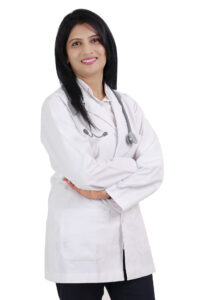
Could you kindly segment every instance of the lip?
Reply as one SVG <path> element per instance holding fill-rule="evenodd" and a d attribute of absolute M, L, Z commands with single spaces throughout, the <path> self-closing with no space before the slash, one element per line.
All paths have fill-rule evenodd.
<path fill-rule="evenodd" d="M 93 64 L 97 59 L 97 57 L 86 57 L 88 58 L 83 58 L 85 59 L 81 60 L 81 63 L 88 65 Z M 89 60 L 90 59 L 96 59 L 94 61 L 88 62 L 83 62 L 83 60 Z"/>
<path fill-rule="evenodd" d="M 80 61 L 84 60 L 93 59 L 94 58 L 98 58 L 96 57 L 87 57 L 83 59 Z"/>

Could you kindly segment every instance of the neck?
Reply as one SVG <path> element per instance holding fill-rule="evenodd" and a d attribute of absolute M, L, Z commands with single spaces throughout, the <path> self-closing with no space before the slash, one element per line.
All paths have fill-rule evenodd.
<path fill-rule="evenodd" d="M 88 77 L 86 78 L 82 76 L 77 76 L 86 83 L 92 90 L 93 94 L 97 99 L 102 100 L 106 95 L 104 90 L 103 81 L 103 76 L 99 77 L 100 76 L 96 77 L 92 76 L 93 77 Z"/>

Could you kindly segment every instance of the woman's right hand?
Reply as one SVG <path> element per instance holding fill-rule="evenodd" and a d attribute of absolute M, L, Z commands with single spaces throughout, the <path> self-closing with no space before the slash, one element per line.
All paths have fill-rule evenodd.
<path fill-rule="evenodd" d="M 63 181 L 66 181 L 69 185 L 72 188 L 85 197 L 90 199 L 101 200 L 109 198 L 109 196 L 105 190 L 98 190 L 100 191 L 92 190 L 84 190 L 77 187 L 71 182 L 66 178 L 64 176 Z"/>

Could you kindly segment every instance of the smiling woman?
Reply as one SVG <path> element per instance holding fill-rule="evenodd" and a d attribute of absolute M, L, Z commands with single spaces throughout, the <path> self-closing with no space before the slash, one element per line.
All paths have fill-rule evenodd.
<path fill-rule="evenodd" d="M 137 300 L 155 300 L 152 274 L 155 270 L 154 264 L 142 216 L 140 211 L 139 202 L 149 196 L 159 188 L 163 179 L 163 164 L 162 151 L 157 135 L 144 114 L 139 104 L 130 95 L 117 91 L 117 51 L 115 42 L 111 32 L 104 20 L 92 11 L 81 9 L 77 9 L 63 18 L 58 30 L 55 46 L 55 56 L 57 73 L 61 86 L 46 98 L 42 106 L 41 117 L 41 140 L 49 155 L 51 165 L 55 172 L 51 179 L 51 190 L 48 203 L 48 215 L 46 223 L 45 262 L 45 278 L 56 283 L 58 294 L 61 300 L 102 300 L 104 285 L 112 300 L 116 299 Z"/>
<path fill-rule="evenodd" d="M 104 47 L 99 38 L 96 37 L 100 35 L 96 31 L 90 24 L 84 23 L 82 24 L 78 24 L 74 26 L 69 35 L 66 45 L 66 52 L 67 60 L 76 76 L 85 81 L 93 89 L 93 93 L 96 97 L 101 99 L 105 97 L 105 92 L 104 92 L 102 83 L 103 79 L 103 71 L 106 64 L 106 52 Z"/>
<path fill-rule="evenodd" d="M 113 35 L 104 20 L 98 15 L 86 9 L 78 9 L 64 17 L 58 29 L 55 45 L 55 54 L 57 74 L 61 84 L 70 100 L 71 104 L 75 111 L 80 114 L 90 127 L 96 128 L 96 127 L 89 115 L 83 104 L 83 97 L 80 88 L 76 81 L 77 77 L 84 81 L 91 89 L 95 97 L 100 100 L 104 99 L 105 95 L 104 85 L 107 84 L 112 88 L 117 89 L 117 50 Z M 83 63 L 82 61 L 92 57 L 98 58 L 90 64 L 90 62 Z"/>

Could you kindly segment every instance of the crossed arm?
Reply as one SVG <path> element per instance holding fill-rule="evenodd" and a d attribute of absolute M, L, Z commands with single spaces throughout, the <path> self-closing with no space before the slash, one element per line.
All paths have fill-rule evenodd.
<path fill-rule="evenodd" d="M 111 198 L 108 202 L 119 212 L 130 208 L 157 190 L 163 179 L 163 160 L 161 147 L 157 136 L 147 119 L 146 119 L 140 106 L 136 104 L 135 115 L 138 126 L 138 131 L 141 136 L 140 141 L 135 154 L 133 158 L 123 157 L 116 157 L 112 160 L 96 159 L 92 158 L 91 148 L 87 140 L 77 132 L 70 114 L 63 102 L 59 97 L 54 95 L 53 97 L 49 97 L 42 107 L 41 124 L 41 140 L 49 154 L 51 164 L 54 170 L 63 176 L 64 181 L 68 180 L 71 187 L 81 194 L 91 199 L 108 199 L 110 194 Z"/>

